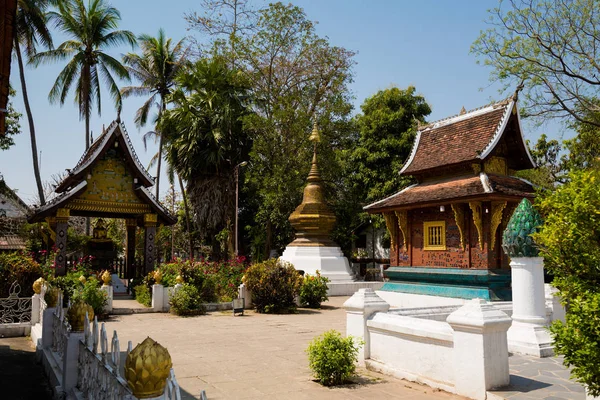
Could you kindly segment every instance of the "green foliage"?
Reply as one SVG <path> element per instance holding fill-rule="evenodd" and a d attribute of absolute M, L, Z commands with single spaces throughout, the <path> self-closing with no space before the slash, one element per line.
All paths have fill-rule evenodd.
<path fill-rule="evenodd" d="M 12 253 L 0 253 L 0 297 L 8 297 L 11 285 L 16 281 L 21 287 L 20 297 L 27 297 L 33 295 L 32 285 L 38 278 L 42 276 L 42 269 L 40 265 L 29 256 L 16 252 Z"/>
<path fill-rule="evenodd" d="M 596 100 L 600 95 L 597 63 L 590 61 L 589 54 L 593 54 L 600 45 L 600 37 L 595 34 L 600 23 L 600 16 L 597 12 L 598 3 L 594 0 L 557 1 L 545 0 L 517 0 L 502 3 L 490 12 L 490 29 L 483 31 L 470 49 L 483 60 L 484 64 L 492 67 L 491 80 L 499 80 L 512 90 L 523 80 L 525 88 L 519 99 L 528 115 L 541 119 L 551 117 L 568 117 L 590 125 L 600 126 L 600 121 L 589 118 L 589 113 L 598 110 Z"/>
<path fill-rule="evenodd" d="M 322 384 L 327 386 L 338 385 L 342 384 L 355 373 L 356 363 L 358 359 L 359 346 L 363 343 L 360 341 L 355 342 L 352 336 L 343 339 L 341 334 L 335 330 L 331 330 L 326 332 L 322 335 L 312 340 L 307 350 L 309 361 L 309 366 L 317 380 Z"/>
<path fill-rule="evenodd" d="M 539 213 L 527 199 L 523 199 L 519 204 L 511 217 L 503 234 L 502 247 L 505 253 L 510 257 L 537 257 L 539 252 L 538 247 L 534 241 L 532 234 L 538 231 L 542 223 L 542 219 Z"/>
<path fill-rule="evenodd" d="M 73 291 L 72 302 L 82 300 L 93 308 L 95 315 L 99 316 L 104 314 L 104 307 L 107 303 L 107 297 L 105 292 L 100 289 L 101 282 L 96 277 L 92 276 L 86 280 L 85 284 L 81 284 Z"/>
<path fill-rule="evenodd" d="M 244 282 L 252 294 L 252 301 L 254 305 L 259 313 L 282 313 L 291 312 L 296 310 L 295 298 L 299 293 L 302 282 L 302 277 L 290 263 L 280 261 L 276 259 L 270 259 L 266 261 L 252 265 L 246 272 Z"/>
<path fill-rule="evenodd" d="M 12 99 L 15 95 L 15 91 L 11 88 L 9 88 L 9 99 L 7 107 L 7 111 L 5 115 L 5 132 L 2 134 L 0 134 L 0 150 L 6 150 L 14 145 L 14 140 L 13 136 L 17 134 L 21 133 L 20 121 L 22 114 L 17 112 L 14 108 L 13 104 Z"/>
<path fill-rule="evenodd" d="M 133 289 L 135 296 L 136 301 L 141 304 L 147 307 L 151 307 L 152 300 L 152 296 L 150 290 L 150 288 L 145 284 L 141 284 L 140 285 L 136 285 Z"/>
<path fill-rule="evenodd" d="M 178 315 L 185 315 L 196 314 L 205 312 L 202 305 L 203 300 L 199 291 L 195 286 L 188 284 L 183 284 L 170 298 L 171 311 Z"/>
<path fill-rule="evenodd" d="M 329 279 L 320 275 L 318 270 L 316 276 L 312 276 L 308 274 L 305 275 L 300 291 L 300 300 L 301 304 L 310 308 L 320 308 L 321 303 L 328 300 L 327 291 L 327 283 Z"/>
<path fill-rule="evenodd" d="M 545 267 L 554 277 L 553 285 L 560 291 L 560 295 L 567 308 L 566 325 L 556 321 L 551 328 L 557 353 L 565 355 L 565 364 L 572 366 L 572 374 L 580 382 L 586 385 L 591 395 L 596 396 L 600 395 L 600 288 L 600 211 L 600 168 L 591 169 L 569 173 L 569 181 L 544 198 L 539 199 L 540 209 L 545 216 L 545 223 L 534 237 L 541 247 L 541 254 L 545 261 Z"/>

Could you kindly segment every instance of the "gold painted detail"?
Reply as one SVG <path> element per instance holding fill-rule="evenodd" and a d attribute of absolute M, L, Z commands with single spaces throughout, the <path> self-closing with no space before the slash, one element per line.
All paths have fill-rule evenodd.
<path fill-rule="evenodd" d="M 182 274 L 178 274 L 176 278 L 175 279 L 177 284 L 183 284 L 184 282 L 184 278 L 180 275 Z"/>
<path fill-rule="evenodd" d="M 465 251 L 465 212 L 463 204 L 452 204 L 451 206 L 454 213 L 455 222 L 459 230 L 460 238 L 460 245 L 462 250 Z"/>
<path fill-rule="evenodd" d="M 389 232 L 391 245 L 391 251 L 394 252 L 396 248 L 397 238 L 396 229 L 397 219 L 394 213 L 390 212 L 383 214 L 388 232 Z"/>
<path fill-rule="evenodd" d="M 316 143 L 316 142 L 320 142 L 321 139 L 319 129 L 318 131 L 318 126 L 316 120 L 313 125 L 313 129 L 309 138 L 309 140 Z"/>
<path fill-rule="evenodd" d="M 88 320 L 93 320 L 94 316 L 93 308 L 82 300 L 77 300 L 70 306 L 67 312 L 67 318 L 72 329 L 72 331 L 83 331 L 84 327 L 85 315 L 87 311 L 88 316 Z"/>
<path fill-rule="evenodd" d="M 137 227 L 137 220 L 133 218 L 129 218 L 125 220 L 127 228 L 128 227 Z"/>
<path fill-rule="evenodd" d="M 506 159 L 502 157 L 496 157 L 494 156 L 485 161 L 484 166 L 484 172 L 501 175 L 507 175 L 508 169 L 507 171 L 507 166 Z"/>
<path fill-rule="evenodd" d="M 494 250 L 495 244 L 496 231 L 498 227 L 502 221 L 503 211 L 506 206 L 507 202 L 492 202 L 491 207 L 491 217 L 490 234 L 491 250 Z"/>
<path fill-rule="evenodd" d="M 44 278 L 40 277 L 35 281 L 34 282 L 32 286 L 35 294 L 40 294 L 41 292 L 42 286 L 43 286 L 45 282 Z"/>
<path fill-rule="evenodd" d="M 474 172 L 474 174 L 478 175 L 481 171 L 481 165 L 479 164 L 472 164 L 471 166 Z"/>
<path fill-rule="evenodd" d="M 474 224 L 477 230 L 478 234 L 478 239 L 480 248 L 483 249 L 483 238 L 482 215 L 482 206 L 481 202 L 469 202 L 469 206 L 472 212 Z"/>
<path fill-rule="evenodd" d="M 445 221 L 429 221 L 423 223 L 424 240 L 423 247 L 424 250 L 446 250 L 446 236 Z"/>
<path fill-rule="evenodd" d="M 408 230 L 407 225 L 408 227 L 408 221 L 407 212 L 408 211 L 405 210 L 401 211 L 396 211 L 395 214 L 397 218 L 398 222 L 398 225 L 403 236 L 403 241 L 404 249 L 407 249 Z"/>
<path fill-rule="evenodd" d="M 151 226 L 156 226 L 157 224 L 158 219 L 157 214 L 153 214 L 149 213 L 148 214 L 144 214 L 144 224 L 146 227 Z"/>
<path fill-rule="evenodd" d="M 160 270 L 156 270 L 153 275 L 154 279 L 156 284 L 161 284 L 162 278 L 163 278 L 162 274 Z"/>
<path fill-rule="evenodd" d="M 106 270 L 102 273 L 101 277 L 102 281 L 103 281 L 104 285 L 109 286 L 112 280 L 112 276 L 108 270 Z"/>
<path fill-rule="evenodd" d="M 58 208 L 56 212 L 56 221 L 59 222 L 67 222 L 70 216 L 70 210 L 66 208 Z"/>
<path fill-rule="evenodd" d="M 164 393 L 166 382 L 172 367 L 171 357 L 167 349 L 162 346 L 148 336 L 144 341 L 136 346 L 127 356 L 125 363 L 125 369 L 124 373 L 126 381 L 134 396 L 141 399 L 146 398 L 151 398 L 160 396 Z"/>
<path fill-rule="evenodd" d="M 129 214 L 142 214 L 150 212 L 151 210 L 150 206 L 146 204 L 130 204 L 108 201 L 104 201 L 88 200 L 79 198 L 77 199 L 73 199 L 67 206 L 70 210 L 87 211 L 93 211 L 110 213 Z"/>

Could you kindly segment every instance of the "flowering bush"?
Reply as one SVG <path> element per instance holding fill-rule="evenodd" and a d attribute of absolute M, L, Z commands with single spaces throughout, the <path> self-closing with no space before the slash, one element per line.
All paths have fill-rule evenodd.
<path fill-rule="evenodd" d="M 290 263 L 280 261 L 276 259 L 269 259 L 269 260 L 259 263 L 253 265 L 248 269 L 244 278 L 244 282 L 252 294 L 252 301 L 258 312 L 275 313 L 295 311 L 296 307 L 295 298 L 298 294 L 302 283 L 302 277 Z"/>
<path fill-rule="evenodd" d="M 31 257 L 21 253 L 16 252 L 14 253 L 0 253 L 0 297 L 8 297 L 11 285 L 16 281 L 21 287 L 20 297 L 25 297 L 33 295 L 32 285 L 35 280 L 42 276 L 43 272 L 41 266 Z"/>
<path fill-rule="evenodd" d="M 317 271 L 315 276 L 313 276 L 306 274 L 300 289 L 300 300 L 301 304 L 310 308 L 320 308 L 321 303 L 328 300 L 327 291 L 327 283 L 329 279 L 320 275 L 319 271 Z"/>
<path fill-rule="evenodd" d="M 178 315 L 184 315 L 204 313 L 202 302 L 203 302 L 199 291 L 195 286 L 188 284 L 183 284 L 170 299 L 171 311 Z"/>
<path fill-rule="evenodd" d="M 104 307 L 107 302 L 107 297 L 105 292 L 100 289 L 101 282 L 94 276 L 91 276 L 83 282 L 78 282 L 80 283 L 74 290 L 72 297 L 72 302 L 75 302 L 80 299 L 92 307 L 96 316 L 104 315 Z"/>

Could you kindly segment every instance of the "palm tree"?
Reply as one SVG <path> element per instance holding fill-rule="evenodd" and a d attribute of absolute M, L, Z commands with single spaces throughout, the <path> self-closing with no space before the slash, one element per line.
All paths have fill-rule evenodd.
<path fill-rule="evenodd" d="M 184 62 L 186 53 L 183 47 L 183 39 L 172 47 L 172 39 L 166 38 L 163 29 L 160 29 L 156 38 L 149 35 L 139 35 L 138 40 L 141 50 L 141 54 L 129 53 L 123 56 L 123 60 L 130 75 L 140 81 L 140 86 L 128 86 L 121 89 L 121 96 L 126 97 L 133 95 L 149 97 L 146 101 L 136 112 L 135 121 L 138 127 L 145 126 L 151 108 L 154 104 L 158 105 L 157 125 L 166 107 L 166 97 L 170 94 L 174 83 L 174 79 Z M 145 147 L 148 139 L 159 137 L 158 154 L 153 157 L 151 164 L 157 162 L 156 187 L 156 197 L 159 198 L 159 189 L 163 143 L 163 138 L 159 131 L 156 129 L 143 136 Z"/>
<path fill-rule="evenodd" d="M 90 144 L 89 123 L 93 105 L 96 103 L 98 114 L 101 115 L 101 99 L 100 80 L 102 79 L 108 87 L 109 92 L 114 100 L 119 114 L 121 107 L 121 95 L 113 74 L 122 79 L 129 80 L 129 74 L 126 68 L 116 59 L 104 52 L 106 48 L 121 44 L 130 44 L 133 48 L 136 43 L 135 35 L 129 31 L 116 29 L 121 18 L 119 11 L 102 0 L 89 0 L 86 8 L 83 0 L 61 0 L 57 6 L 57 11 L 48 13 L 49 18 L 61 32 L 71 38 L 54 49 L 33 56 L 33 62 L 37 65 L 44 62 L 53 62 L 70 59 L 58 76 L 49 94 L 49 98 L 52 103 L 59 101 L 62 106 L 75 81 L 75 100 L 79 107 L 80 119 L 85 119 L 85 142 L 87 151 Z"/>
<path fill-rule="evenodd" d="M 49 4 L 49 0 L 19 0 L 17 4 L 17 10 L 15 22 L 14 50 L 17 58 L 23 99 L 29 125 L 34 175 L 41 205 L 45 205 L 45 198 L 40 173 L 34 121 L 30 105 L 25 76 L 23 58 L 21 51 L 21 46 L 25 51 L 26 56 L 30 59 L 36 52 L 36 47 L 40 44 L 48 48 L 52 48 L 52 38 L 47 26 L 45 11 Z"/>

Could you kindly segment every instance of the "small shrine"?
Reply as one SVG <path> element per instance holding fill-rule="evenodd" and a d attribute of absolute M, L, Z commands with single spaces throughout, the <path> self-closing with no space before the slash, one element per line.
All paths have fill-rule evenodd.
<path fill-rule="evenodd" d="M 322 186 L 322 182 L 317 163 L 317 144 L 320 140 L 320 135 L 316 123 L 315 124 L 310 139 L 314 144 L 312 163 L 303 194 L 303 201 L 290 216 L 289 220 L 296 231 L 296 239 L 289 244 L 280 259 L 289 262 L 297 269 L 314 276 L 318 270 L 322 276 L 329 278 L 331 282 L 352 282 L 353 278 L 348 261 L 344 256 L 339 246 L 330 239 L 330 234 L 336 222 L 335 216 L 326 203 Z"/>
<path fill-rule="evenodd" d="M 511 300 L 509 259 L 501 250 L 501 234 L 514 210 L 522 199 L 534 197 L 534 189 L 530 183 L 515 176 L 515 172 L 535 167 L 523 137 L 516 95 L 503 101 L 470 111 L 462 110 L 460 114 L 424 126 L 420 126 L 411 153 L 399 174 L 414 177 L 416 183 L 387 198 L 366 206 L 366 212 L 383 214 L 391 239 L 390 257 L 391 267 L 385 272 L 389 280 L 381 290 L 468 299 L 477 297 L 488 300 Z"/>
<path fill-rule="evenodd" d="M 137 227 L 144 229 L 144 273 L 153 270 L 156 259 L 155 239 L 157 226 L 175 224 L 177 219 L 150 193 L 149 189 L 154 183 L 154 179 L 141 164 L 134 150 L 124 126 L 121 122 L 114 121 L 97 139 L 84 154 L 76 165 L 58 185 L 54 191 L 59 195 L 43 206 L 36 209 L 34 214 L 29 217 L 29 223 L 47 221 L 58 252 L 56 256 L 56 275 L 65 274 L 68 219 L 72 216 L 94 217 L 98 218 L 87 250 L 98 257 L 96 262 L 98 268 L 109 268 L 109 265 L 101 265 L 102 262 L 108 262 L 114 254 L 113 244 L 107 239 L 104 218 L 121 218 L 126 220 L 126 274 L 126 278 L 134 278 L 135 234 Z"/>

